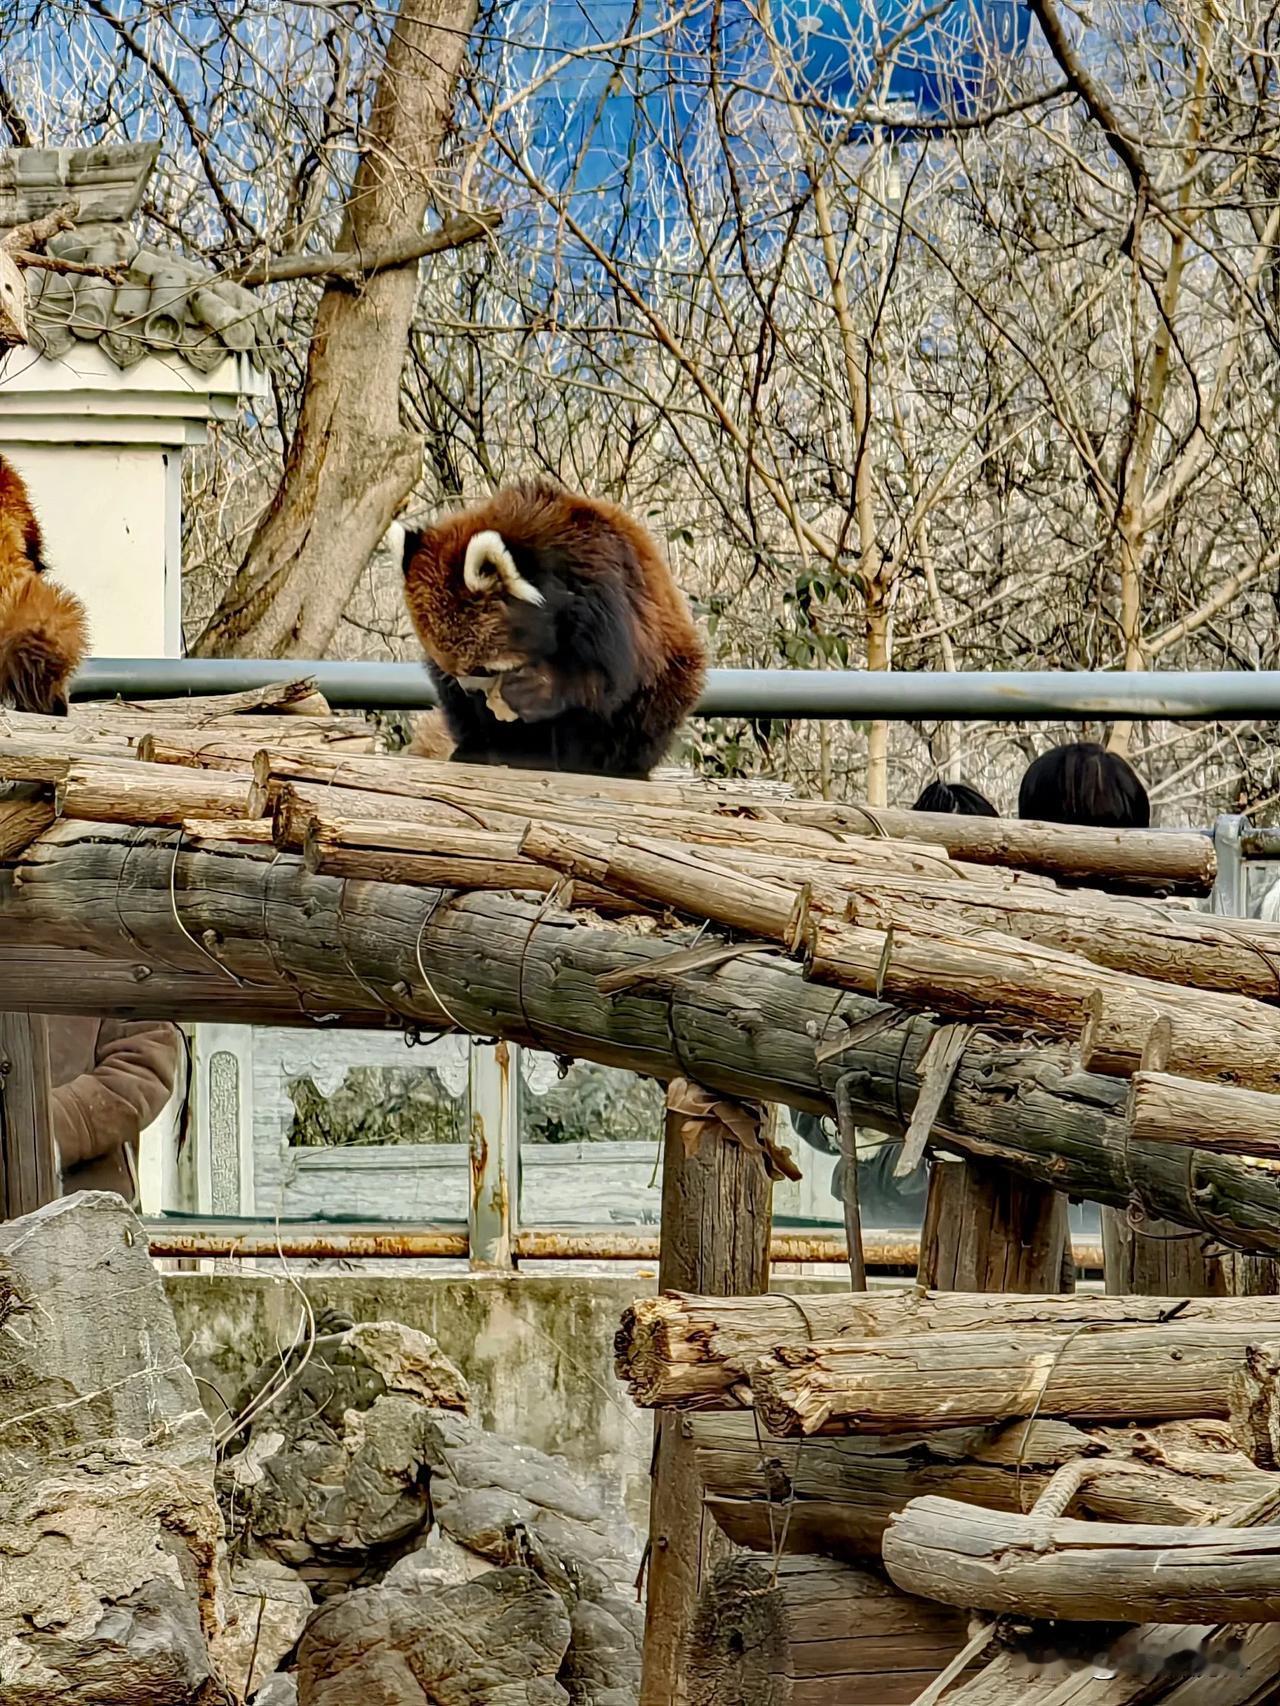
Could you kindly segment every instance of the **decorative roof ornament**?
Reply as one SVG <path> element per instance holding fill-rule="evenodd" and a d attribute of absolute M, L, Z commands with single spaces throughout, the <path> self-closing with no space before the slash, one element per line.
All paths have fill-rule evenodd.
<path fill-rule="evenodd" d="M 60 272 L 32 266 L 26 269 L 28 343 L 52 360 L 67 355 L 78 341 L 98 343 L 116 365 L 125 370 L 149 354 L 174 355 L 201 372 L 211 372 L 231 355 L 247 355 L 260 366 L 268 366 L 274 349 L 274 314 L 260 297 L 203 265 L 141 243 L 131 226 L 162 145 L 156 142 L 69 149 L 0 149 L 0 233 L 72 204 L 77 208 L 75 228 L 50 237 L 44 251 L 55 259 L 106 270 L 115 277 Z"/>

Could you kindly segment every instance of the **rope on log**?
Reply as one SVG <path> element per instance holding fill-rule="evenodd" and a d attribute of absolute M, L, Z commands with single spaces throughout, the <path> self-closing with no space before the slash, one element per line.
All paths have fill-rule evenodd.
<path fill-rule="evenodd" d="M 565 912 L 542 897 L 344 881 L 308 873 L 299 860 L 248 843 L 192 845 L 174 831 L 67 822 L 57 824 L 0 872 L 0 942 L 29 955 L 42 946 L 84 949 L 130 969 L 117 987 L 104 977 L 95 988 L 106 1012 L 136 1001 L 140 965 L 157 975 L 180 974 L 192 1000 L 203 986 L 225 1018 L 246 1023 L 280 1012 L 282 995 L 299 1019 L 365 1021 L 374 1000 L 384 1002 L 387 1021 L 466 1030 L 669 1079 L 683 1074 L 730 1094 L 829 1114 L 836 1080 L 843 1078 L 858 1122 L 900 1135 L 915 1103 L 917 1063 L 935 1027 L 932 1020 L 806 983 L 799 966 L 776 952 L 741 953 L 740 943 L 667 980 L 661 963 L 692 940 L 690 931 Z M 1176 1221 L 1242 1249 L 1280 1255 L 1280 1179 L 1234 1158 L 1128 1141 L 1122 1082 L 1084 1075 L 1064 1050 L 976 1037 L 962 1057 L 936 1123 L 933 1144 L 1003 1163 L 1058 1190 Z M 626 989 L 606 996 L 599 980 L 625 975 Z M 23 1001 L 38 1006 L 40 981 L 27 979 Z"/>

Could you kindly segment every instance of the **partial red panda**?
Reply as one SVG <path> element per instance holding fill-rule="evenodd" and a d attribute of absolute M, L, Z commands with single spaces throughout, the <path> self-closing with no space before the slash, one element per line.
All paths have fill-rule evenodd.
<path fill-rule="evenodd" d="M 423 645 L 454 746 L 452 761 L 644 778 L 661 762 L 679 725 L 697 702 L 705 677 L 705 656 L 690 611 L 654 538 L 619 506 L 535 482 L 511 487 L 406 539 L 403 560 L 407 606 Z"/>
<path fill-rule="evenodd" d="M 10 463 L 0 456 L 0 707 L 62 716 L 67 713 L 69 681 L 89 650 L 86 611 L 78 598 L 45 576 L 42 535 L 23 480 Z"/>

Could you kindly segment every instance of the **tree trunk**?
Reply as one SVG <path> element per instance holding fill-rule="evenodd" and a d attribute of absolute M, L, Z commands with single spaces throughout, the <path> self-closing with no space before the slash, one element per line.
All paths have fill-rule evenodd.
<path fill-rule="evenodd" d="M 817 1558 L 782 1559 L 775 1572 L 765 1561 L 736 1558 L 717 1569 L 700 1599 L 690 1646 L 690 1706 L 839 1706 L 845 1702 L 865 1702 L 867 1706 L 909 1706 L 919 1692 L 957 1653 L 965 1641 L 965 1617 L 924 1600 L 907 1598 L 868 1570 Z"/>
<path fill-rule="evenodd" d="M 679 1106 L 689 1086 L 677 1078 L 669 1093 L 664 1146 L 659 1284 L 661 1289 L 694 1289 L 714 1294 L 763 1293 L 768 1288 L 771 1187 L 760 1152 L 738 1141 L 734 1128 L 740 1119 L 757 1126 L 757 1110 L 728 1103 L 726 1121 L 691 1121 Z M 669 1414 L 656 1417 L 651 1500 L 644 1656 L 640 1706 L 679 1706 L 686 1698 L 686 1639 L 704 1569 L 725 1546 L 703 1511 L 693 1443 L 683 1430 L 681 1416 Z"/>
<path fill-rule="evenodd" d="M 370 277 L 354 290 L 348 282 L 330 282 L 322 295 L 314 327 L 300 412 L 276 495 L 255 531 L 244 562 L 196 647 L 199 655 L 323 656 L 362 571 L 421 472 L 422 440 L 402 428 L 399 390 L 419 284 L 417 260 Z M 422 233 L 452 112 L 455 84 L 478 8 L 475 0 L 402 0 L 389 41 L 363 149 L 336 246 L 343 252 L 373 252 Z"/>

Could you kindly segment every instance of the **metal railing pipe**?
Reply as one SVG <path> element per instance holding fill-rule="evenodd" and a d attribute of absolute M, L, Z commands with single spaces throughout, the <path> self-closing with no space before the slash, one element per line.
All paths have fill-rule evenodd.
<path fill-rule="evenodd" d="M 779 718 L 994 721 L 1144 719 L 1179 720 L 1280 720 L 1280 671 L 1175 673 L 1051 672 L 949 673 L 712 669 L 698 714 Z M 85 665 L 72 684 L 76 699 L 177 697 L 246 690 L 304 676 L 313 677 L 334 708 L 424 710 L 436 702 L 426 669 L 418 663 L 340 662 L 324 660 L 173 659 L 94 659 Z"/>

